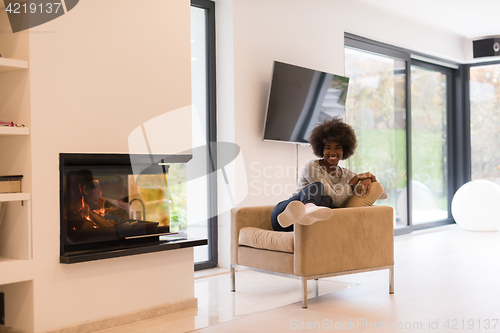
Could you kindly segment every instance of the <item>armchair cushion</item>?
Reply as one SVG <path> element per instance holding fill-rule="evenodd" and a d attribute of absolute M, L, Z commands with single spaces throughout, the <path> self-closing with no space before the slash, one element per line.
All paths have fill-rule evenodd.
<path fill-rule="evenodd" d="M 294 254 L 277 251 L 273 251 L 253 248 L 245 246 L 239 246 L 238 255 L 238 261 L 241 265 L 249 267 L 267 270 L 287 274 L 294 275 Z"/>
<path fill-rule="evenodd" d="M 242 245 L 260 249 L 292 253 L 294 252 L 294 232 L 281 232 L 273 231 L 252 227 L 245 227 L 240 229 L 239 238 L 239 245 Z"/>

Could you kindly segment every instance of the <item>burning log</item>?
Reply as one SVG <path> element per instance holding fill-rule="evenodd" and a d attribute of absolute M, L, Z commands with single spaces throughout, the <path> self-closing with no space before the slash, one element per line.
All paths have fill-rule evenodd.
<path fill-rule="evenodd" d="M 113 227 L 117 225 L 117 221 L 108 219 L 106 219 L 93 211 L 90 211 L 88 216 L 91 221 L 91 222 L 95 223 L 98 227 Z"/>

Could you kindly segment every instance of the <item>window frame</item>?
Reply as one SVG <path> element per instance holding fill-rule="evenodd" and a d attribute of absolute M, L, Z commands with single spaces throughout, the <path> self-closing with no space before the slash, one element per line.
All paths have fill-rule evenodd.
<path fill-rule="evenodd" d="M 215 38 L 216 34 L 215 25 L 215 2 L 208 0 L 191 0 L 191 7 L 197 7 L 205 10 L 206 14 L 206 33 L 207 57 L 206 61 L 207 65 L 207 80 L 206 84 L 207 88 L 207 138 L 210 160 L 208 174 L 207 180 L 208 192 L 207 190 L 209 215 L 211 217 L 207 220 L 208 236 L 208 261 L 196 262 L 194 266 L 194 271 L 217 267 L 218 265 L 218 228 L 217 173 L 212 171 L 217 169 L 216 161 L 217 157 L 216 145 L 210 144 L 217 142 L 217 127 L 216 82 L 216 42 Z"/>

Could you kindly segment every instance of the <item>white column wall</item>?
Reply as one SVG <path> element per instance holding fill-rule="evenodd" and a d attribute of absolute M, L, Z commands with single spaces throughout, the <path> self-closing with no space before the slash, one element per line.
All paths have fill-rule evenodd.
<path fill-rule="evenodd" d="M 52 21 L 30 30 L 31 120 L 33 179 L 32 193 L 33 211 L 35 332 L 125 313 L 194 297 L 193 249 L 184 249 L 67 265 L 59 264 L 59 153 L 128 153 L 128 136 L 136 127 L 157 116 L 191 104 L 190 67 L 190 0 L 150 0 L 143 2 L 132 0 L 84 0 L 65 15 Z M 170 139 L 168 125 L 165 130 L 165 140 L 172 139 L 172 150 L 177 153 L 176 144 L 191 146 L 191 131 Z M 191 128 L 190 117 L 186 124 L 183 128 Z M 180 127 L 173 122 L 172 128 Z"/>
<path fill-rule="evenodd" d="M 216 44 L 217 100 L 217 133 L 218 141 L 235 143 L 235 123 L 234 94 L 234 73 L 233 34 L 233 5 L 232 0 L 216 0 Z M 218 221 L 218 254 L 219 266 L 228 267 L 230 258 L 229 253 L 230 225 L 230 211 L 222 207 L 230 207 L 232 204 L 226 193 L 228 187 L 225 183 L 223 178 L 218 176 L 218 186 L 219 190 L 218 201 L 219 210 Z M 235 184 L 236 177 L 235 172 L 235 167 L 226 166 L 226 170 L 231 193 L 235 193 L 236 189 Z"/>

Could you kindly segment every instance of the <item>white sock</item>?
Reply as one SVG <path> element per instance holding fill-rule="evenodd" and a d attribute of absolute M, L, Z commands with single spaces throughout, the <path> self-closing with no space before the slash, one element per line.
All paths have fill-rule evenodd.
<path fill-rule="evenodd" d="M 305 208 L 303 203 L 299 201 L 291 201 L 287 206 L 283 212 L 279 214 L 277 218 L 280 225 L 285 228 L 293 224 L 301 219 L 305 214 Z"/>
<path fill-rule="evenodd" d="M 333 214 L 333 210 L 327 207 L 318 206 L 314 205 L 307 205 L 309 206 L 305 209 L 305 213 L 303 217 L 297 221 L 297 223 L 305 225 L 310 225 L 314 223 L 315 222 L 325 220 L 332 216 Z"/>

